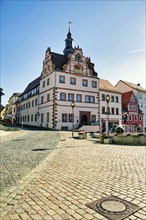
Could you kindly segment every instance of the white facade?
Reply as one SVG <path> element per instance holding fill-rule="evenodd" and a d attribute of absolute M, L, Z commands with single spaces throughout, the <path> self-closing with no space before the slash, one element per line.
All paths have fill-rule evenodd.
<path fill-rule="evenodd" d="M 120 123 L 122 119 L 122 112 L 121 105 L 122 107 L 121 98 L 121 94 L 117 93 L 115 93 L 108 91 L 100 90 L 100 116 L 101 130 L 102 128 L 101 132 L 105 129 L 106 133 L 107 132 L 108 127 L 110 132 L 110 129 L 115 125 L 120 124 Z M 107 107 L 106 95 L 110 97 L 109 104 Z M 107 112 L 109 108 L 109 115 L 107 115 Z M 109 126 L 108 123 L 108 116 L 109 118 Z"/>
<path fill-rule="evenodd" d="M 45 55 L 41 76 L 29 84 L 25 90 L 22 94 L 17 104 L 17 123 L 43 127 L 52 128 L 58 130 L 71 130 L 85 124 L 99 124 L 99 79 L 94 69 L 94 65 L 89 58 L 84 56 L 81 48 L 72 48 L 72 40 L 70 30 L 69 30 L 66 41 L 66 47 L 64 50 L 64 55 L 51 52 L 51 48 L 47 48 Z M 71 108 L 71 102 L 75 106 Z M 37 105 L 34 104 L 37 98 Z"/>
<path fill-rule="evenodd" d="M 126 82 L 121 80 L 116 84 L 115 88 L 116 88 L 120 91 L 124 93 L 125 92 L 133 91 L 137 99 L 139 106 L 140 110 L 142 111 L 144 115 L 143 116 L 143 130 L 146 131 L 146 89 L 145 89 L 138 84 L 137 85 L 132 83 Z"/>
<path fill-rule="evenodd" d="M 38 84 L 34 85 L 36 87 L 31 87 L 27 89 L 24 92 L 19 98 L 19 99 L 16 104 L 17 108 L 16 115 L 16 120 L 18 124 L 28 125 L 35 126 L 39 126 L 39 84 L 37 83 Z"/>
<path fill-rule="evenodd" d="M 89 67 L 88 64 L 89 60 L 83 56 L 81 49 L 78 48 L 74 50 L 74 53 L 69 55 L 69 60 L 63 67 L 63 71 L 54 70 L 51 57 L 52 55 L 50 49 L 46 53 L 42 74 L 40 82 L 39 105 L 40 121 L 40 125 L 44 127 L 48 127 L 60 130 L 71 130 L 72 126 L 77 127 L 78 125 L 96 123 L 99 119 L 99 101 L 97 96 L 99 89 L 99 79 Z M 80 60 L 76 61 L 76 54 L 80 55 Z M 74 102 L 75 106 L 74 108 L 70 107 L 72 102 Z"/>

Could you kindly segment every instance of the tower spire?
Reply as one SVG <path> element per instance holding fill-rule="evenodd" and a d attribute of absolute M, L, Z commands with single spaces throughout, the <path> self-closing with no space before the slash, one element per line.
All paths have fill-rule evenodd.
<path fill-rule="evenodd" d="M 69 27 L 69 32 L 68 30 L 67 38 L 65 40 L 65 47 L 64 51 L 63 51 L 65 56 L 68 56 L 68 54 L 73 53 L 73 49 L 72 45 L 73 39 L 71 35 L 70 29 L 70 25 L 74 22 L 69 21 L 68 23 Z"/>

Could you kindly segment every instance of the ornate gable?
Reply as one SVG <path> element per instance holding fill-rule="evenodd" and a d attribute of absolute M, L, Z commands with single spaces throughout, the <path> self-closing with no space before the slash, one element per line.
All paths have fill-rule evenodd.
<path fill-rule="evenodd" d="M 77 49 L 75 46 L 73 54 L 69 54 L 68 56 L 68 60 L 67 64 L 64 64 L 63 67 L 63 71 L 67 73 L 70 73 L 78 75 L 87 76 L 97 76 L 97 75 L 94 69 L 94 64 L 92 63 L 91 62 L 90 58 L 84 56 L 81 47 L 80 49 L 78 45 Z"/>
<path fill-rule="evenodd" d="M 52 56 L 50 47 L 48 48 L 47 49 L 45 55 L 45 57 L 43 63 L 43 67 L 41 75 L 41 78 L 43 78 L 54 70 L 55 66 L 52 61 Z"/>

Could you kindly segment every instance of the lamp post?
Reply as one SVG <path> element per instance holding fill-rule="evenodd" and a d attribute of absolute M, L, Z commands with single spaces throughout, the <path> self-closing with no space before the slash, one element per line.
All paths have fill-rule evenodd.
<path fill-rule="evenodd" d="M 109 140 L 109 106 L 110 96 L 108 95 L 106 95 L 107 109 L 107 137 Z"/>
<path fill-rule="evenodd" d="M 73 100 L 70 105 L 71 105 L 72 109 L 72 139 L 73 137 L 73 126 L 74 118 L 74 114 L 75 102 Z"/>

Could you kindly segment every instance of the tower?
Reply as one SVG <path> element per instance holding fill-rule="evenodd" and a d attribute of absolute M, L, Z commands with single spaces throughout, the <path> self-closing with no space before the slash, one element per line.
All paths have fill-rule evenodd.
<path fill-rule="evenodd" d="M 67 54 L 73 53 L 74 50 L 72 46 L 73 39 L 71 35 L 70 28 L 69 26 L 69 32 L 68 30 L 67 38 L 65 40 L 65 48 L 63 52 L 66 57 L 69 55 Z"/>

